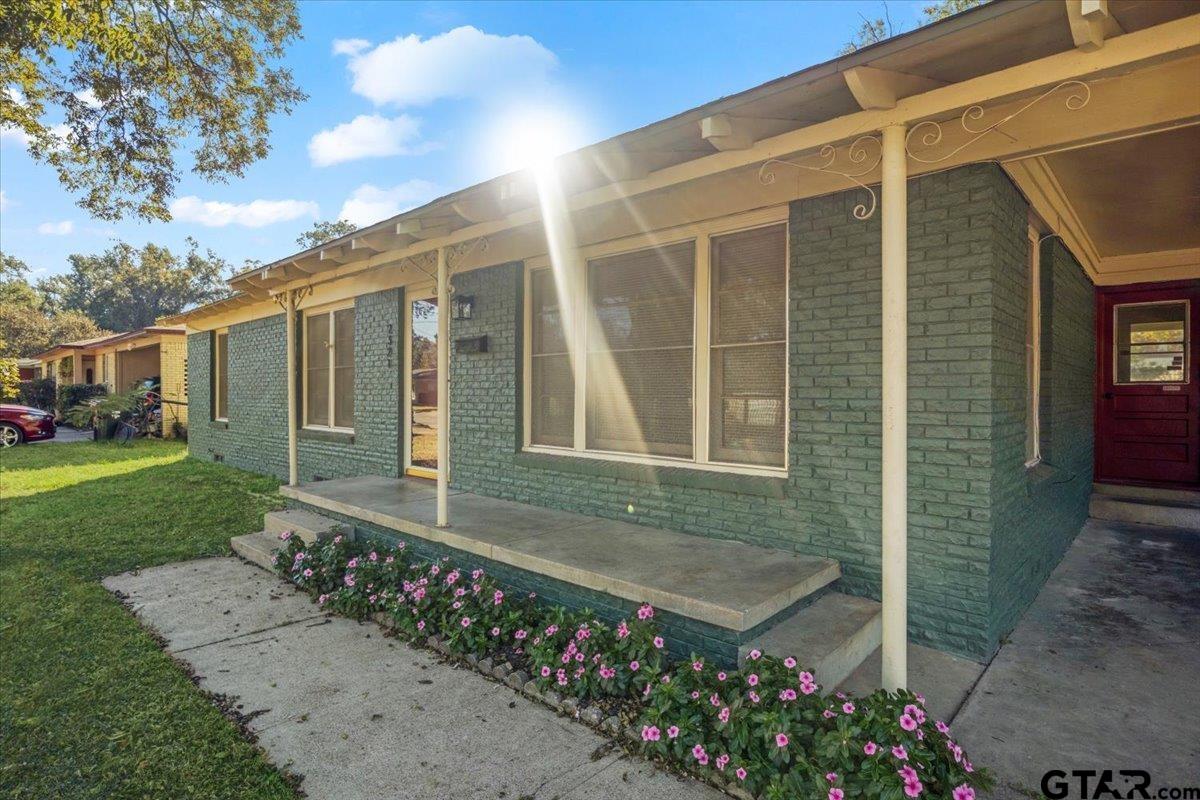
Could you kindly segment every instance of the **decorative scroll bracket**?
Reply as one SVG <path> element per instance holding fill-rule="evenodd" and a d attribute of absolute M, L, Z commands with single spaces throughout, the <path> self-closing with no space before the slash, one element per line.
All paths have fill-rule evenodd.
<path fill-rule="evenodd" d="M 1053 87 L 992 124 L 981 127 L 976 126 L 984 117 L 986 112 L 981 105 L 973 105 L 965 109 L 959 119 L 959 124 L 969 137 L 965 142 L 935 158 L 929 158 L 914 152 L 914 137 L 918 138 L 921 146 L 927 149 L 936 147 L 943 139 L 943 124 L 929 119 L 916 124 L 908 132 L 905 142 L 905 149 L 909 158 L 924 164 L 936 164 L 946 161 L 993 132 L 1001 130 L 1003 126 L 1060 90 L 1071 89 L 1064 102 L 1068 110 L 1075 111 L 1087 106 L 1091 98 L 1091 90 L 1087 83 L 1076 80 L 1068 80 Z M 923 131 L 918 137 L 918 131 Z"/>
<path fill-rule="evenodd" d="M 876 170 L 882 159 L 882 142 L 876 135 L 863 135 L 853 141 L 847 149 L 847 159 L 853 167 L 848 170 L 834 169 L 838 156 L 838 147 L 829 143 L 820 149 L 819 156 L 825 162 L 818 165 L 807 164 L 781 159 L 771 159 L 763 163 L 759 173 L 759 182 L 764 185 L 771 185 L 777 180 L 773 165 L 784 165 L 803 170 L 818 172 L 841 177 L 853 183 L 869 194 L 869 202 L 856 204 L 852 213 L 857 220 L 866 220 L 873 216 L 877 208 L 878 198 L 876 190 L 860 179 Z M 877 154 L 871 160 L 869 144 L 873 143 Z"/>

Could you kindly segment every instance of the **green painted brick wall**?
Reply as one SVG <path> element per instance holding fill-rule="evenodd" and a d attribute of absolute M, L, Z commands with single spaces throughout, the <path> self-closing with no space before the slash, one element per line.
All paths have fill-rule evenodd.
<path fill-rule="evenodd" d="M 286 319 L 281 314 L 229 327 L 229 425 L 211 421 L 211 334 L 207 332 L 188 336 L 188 368 L 191 393 L 189 448 L 192 455 L 210 460 L 220 457 L 225 463 L 287 479 L 287 438 Z M 352 443 L 300 438 L 298 458 L 301 479 L 349 477 L 366 474 L 398 476 L 401 460 L 398 432 L 402 415 L 401 348 L 403 292 L 399 288 L 360 296 L 355 301 L 355 432 Z"/>
<path fill-rule="evenodd" d="M 607 466 L 592 468 L 519 454 L 522 266 L 512 263 L 456 276 L 455 291 L 475 296 L 474 319 L 455 323 L 455 337 L 488 335 L 489 352 L 453 356 L 451 470 L 455 487 L 502 498 L 839 559 L 844 570 L 841 591 L 879 597 L 880 297 L 880 232 L 878 216 L 863 223 L 850 216 L 859 195 L 847 193 L 793 203 L 790 218 L 790 477 L 778 486 L 731 478 L 714 488 L 712 477 L 677 469 L 649 471 Z M 1024 301 L 1027 204 L 998 167 L 980 164 L 913 180 L 909 187 L 910 457 L 910 629 L 914 640 L 975 658 L 987 657 L 1036 591 L 1086 515 L 1086 491 L 1079 482 L 1035 492 L 1048 482 L 1024 468 Z M 1061 248 L 1055 251 L 1055 300 L 1046 310 L 1052 350 L 1076 372 L 1091 368 L 1079 348 L 1091 305 L 1091 286 Z M 1075 373 L 1056 383 L 1046 429 L 1072 453 L 1073 466 L 1090 459 L 1090 377 Z M 1031 518 L 1018 528 L 998 529 L 1028 511 Z M 1056 545 L 1021 548 L 1029 538 Z"/>

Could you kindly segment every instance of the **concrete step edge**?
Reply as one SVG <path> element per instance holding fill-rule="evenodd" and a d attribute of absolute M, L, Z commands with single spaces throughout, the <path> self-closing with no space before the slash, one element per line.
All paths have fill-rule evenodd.
<path fill-rule="evenodd" d="M 1141 500 L 1127 500 L 1105 495 L 1093 495 L 1089 504 L 1089 514 L 1093 519 L 1127 523 L 1200 530 L 1200 509 L 1190 505 L 1180 505 L 1166 504 Z"/>
<path fill-rule="evenodd" d="M 817 682 L 828 689 L 836 686 L 846 679 L 881 643 L 882 605 L 872 600 L 831 592 L 739 648 L 739 663 L 744 662 L 748 653 L 757 648 L 767 654 L 781 657 L 794 656 L 801 665 L 813 670 Z M 785 644 L 789 638 L 798 643 L 793 645 Z"/>
<path fill-rule="evenodd" d="M 264 531 L 276 536 L 285 531 L 291 531 L 307 544 L 326 540 L 340 533 L 348 533 L 350 526 L 308 510 L 298 509 L 286 509 L 279 511 L 272 511 L 264 515 Z"/>
<path fill-rule="evenodd" d="M 245 560 L 270 572 L 274 572 L 274 554 L 279 545 L 278 537 L 264 530 L 231 538 L 230 545 L 234 553 Z"/>
<path fill-rule="evenodd" d="M 1125 499 L 1147 501 L 1162 501 L 1168 504 L 1178 502 L 1200 504 L 1200 490 L 1176 489 L 1131 485 L 1112 484 L 1097 482 L 1093 482 L 1094 496 L 1101 495 L 1120 500 Z"/>

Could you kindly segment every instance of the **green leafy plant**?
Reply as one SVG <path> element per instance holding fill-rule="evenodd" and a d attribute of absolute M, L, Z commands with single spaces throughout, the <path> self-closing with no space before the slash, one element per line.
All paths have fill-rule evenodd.
<path fill-rule="evenodd" d="M 87 428 L 97 427 L 101 421 L 127 418 L 139 409 L 144 401 L 145 389 L 132 390 L 122 393 L 107 394 L 106 388 L 104 392 L 94 394 L 80 393 L 82 400 L 68 407 L 64 414 L 65 420 L 74 427 Z M 65 390 L 91 385 L 64 386 L 60 392 L 60 398 L 65 394 Z"/>
<path fill-rule="evenodd" d="M 18 394 L 18 403 L 47 411 L 54 411 L 56 407 L 56 382 L 50 378 L 36 378 L 21 382 Z"/>

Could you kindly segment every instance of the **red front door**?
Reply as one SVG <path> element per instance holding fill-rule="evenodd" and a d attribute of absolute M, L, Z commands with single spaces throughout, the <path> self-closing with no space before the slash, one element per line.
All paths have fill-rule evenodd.
<path fill-rule="evenodd" d="M 1096 481 L 1153 484 L 1194 487 L 1200 483 L 1200 360 L 1197 356 L 1200 337 L 1200 281 L 1132 287 L 1100 288 L 1097 293 L 1097 331 L 1099 336 L 1097 384 Z"/>

